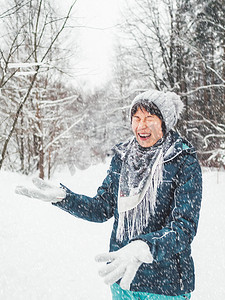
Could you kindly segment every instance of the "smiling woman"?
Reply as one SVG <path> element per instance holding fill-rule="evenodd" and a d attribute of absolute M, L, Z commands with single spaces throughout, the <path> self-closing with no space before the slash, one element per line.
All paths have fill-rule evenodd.
<path fill-rule="evenodd" d="M 165 299 L 169 300 L 190 299 L 190 294 L 194 289 L 194 267 L 191 255 L 191 243 L 197 231 L 201 199 L 201 170 L 193 146 L 172 129 L 176 124 L 183 107 L 180 97 L 174 93 L 150 90 L 137 96 L 131 104 L 131 113 L 134 105 L 146 101 L 150 107 L 152 102 L 162 112 L 160 117 L 151 111 L 144 108 L 138 107 L 133 116 L 134 130 L 141 142 L 133 137 L 115 146 L 109 170 L 102 184 L 97 190 L 96 196 L 91 197 L 73 192 L 62 184 L 65 198 L 61 199 L 62 195 L 57 196 L 59 202 L 52 201 L 52 197 L 47 196 L 49 202 L 75 216 L 93 222 L 103 222 L 113 218 L 114 222 L 111 236 L 109 253 L 97 255 L 97 261 L 107 263 L 101 269 L 99 273 L 107 284 L 111 285 L 113 300 L 124 299 L 125 295 L 133 299 Z M 150 122 L 157 124 L 158 140 L 151 147 L 143 148 L 141 143 L 151 140 L 154 135 Z M 23 189 L 19 188 L 18 192 L 29 197 L 33 195 L 28 188 Z M 166 134 L 162 136 L 162 120 L 165 121 Z M 46 192 L 46 186 L 40 183 L 39 188 Z M 35 193 L 36 199 L 42 199 L 41 193 Z"/>
<path fill-rule="evenodd" d="M 140 104 L 136 104 L 134 109 L 133 110 L 133 111 L 137 110 L 136 111 L 132 116 L 132 129 L 135 136 L 138 142 L 141 146 L 145 148 L 153 146 L 157 141 L 163 137 L 162 122 L 162 118 L 161 118 L 157 115 L 155 111 L 156 111 L 152 105 L 148 106 L 147 110 Z"/>

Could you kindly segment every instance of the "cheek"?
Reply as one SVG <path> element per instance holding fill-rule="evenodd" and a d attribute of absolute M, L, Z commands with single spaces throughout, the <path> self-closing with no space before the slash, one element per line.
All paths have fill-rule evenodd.
<path fill-rule="evenodd" d="M 148 124 L 148 126 L 151 130 L 158 129 L 159 126 L 157 122 L 152 122 Z"/>
<path fill-rule="evenodd" d="M 161 127 L 161 123 L 156 121 L 157 122 L 152 122 L 151 125 L 150 123 L 148 127 L 149 127 L 153 134 L 157 135 L 161 133 L 162 129 Z"/>
<path fill-rule="evenodd" d="M 137 129 L 137 124 L 134 123 L 136 122 L 132 122 L 131 126 L 132 128 L 133 133 L 135 133 Z"/>

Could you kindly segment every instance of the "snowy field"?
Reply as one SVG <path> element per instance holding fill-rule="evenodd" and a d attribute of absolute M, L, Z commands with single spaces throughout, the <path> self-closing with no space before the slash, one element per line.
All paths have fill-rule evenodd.
<path fill-rule="evenodd" d="M 0 300 L 7 300 L 106 300 L 111 298 L 109 289 L 98 275 L 99 266 L 93 258 L 98 254 L 107 251 L 112 224 L 112 220 L 102 224 L 90 223 L 76 218 L 49 204 L 36 200 L 16 195 L 14 191 L 16 185 L 31 185 L 31 178 L 13 173 L 1 171 L 0 178 Z M 204 193 L 198 234 L 193 243 L 193 253 L 196 269 L 196 290 L 193 294 L 192 300 L 220 300 L 225 299 L 225 178 L 225 172 L 204 171 Z M 75 192 L 87 194 L 94 197 L 97 188 L 105 176 L 108 163 L 92 167 L 85 171 L 77 171 L 73 177 L 68 171 L 55 174 L 52 181 L 56 183 L 62 182 Z"/>

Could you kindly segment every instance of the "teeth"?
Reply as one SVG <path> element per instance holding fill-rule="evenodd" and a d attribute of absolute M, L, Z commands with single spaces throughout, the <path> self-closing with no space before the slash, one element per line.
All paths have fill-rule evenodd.
<path fill-rule="evenodd" d="M 140 134 L 138 135 L 142 138 L 150 137 L 151 134 Z"/>

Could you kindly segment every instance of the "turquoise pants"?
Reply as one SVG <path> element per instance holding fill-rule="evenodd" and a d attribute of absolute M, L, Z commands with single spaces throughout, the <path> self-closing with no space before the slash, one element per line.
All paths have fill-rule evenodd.
<path fill-rule="evenodd" d="M 168 296 L 156 294 L 147 293 L 143 292 L 133 292 L 128 290 L 124 290 L 117 284 L 113 284 L 111 287 L 112 296 L 112 300 L 148 300 L 146 299 L 155 300 L 182 300 L 189 299 L 191 298 L 191 294 L 188 294 L 176 296 Z"/>

